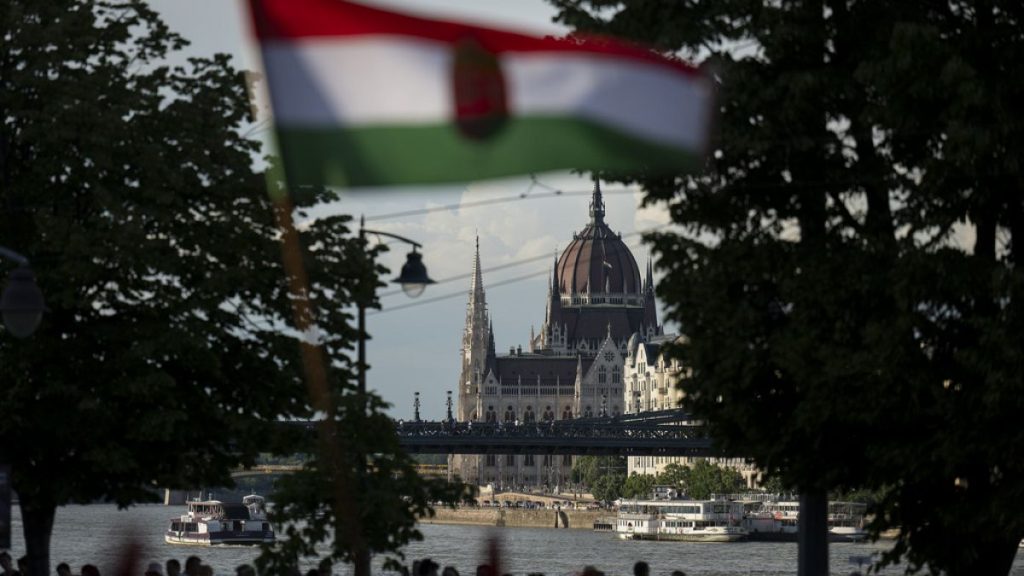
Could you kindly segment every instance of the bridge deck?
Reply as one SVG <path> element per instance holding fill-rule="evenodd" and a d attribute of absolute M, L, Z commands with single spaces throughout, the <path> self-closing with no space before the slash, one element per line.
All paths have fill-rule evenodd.
<path fill-rule="evenodd" d="M 679 410 L 663 411 L 620 416 L 513 424 L 445 421 L 437 422 L 399 422 L 398 433 L 401 445 L 411 453 L 460 454 L 516 454 L 662 456 L 722 456 L 707 436 L 704 426 Z"/>

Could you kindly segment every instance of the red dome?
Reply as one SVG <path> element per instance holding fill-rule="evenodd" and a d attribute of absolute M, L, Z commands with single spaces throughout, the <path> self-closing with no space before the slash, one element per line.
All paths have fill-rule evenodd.
<path fill-rule="evenodd" d="M 590 209 L 591 221 L 574 239 L 559 257 L 556 267 L 559 292 L 563 294 L 585 293 L 598 294 L 602 293 L 615 294 L 641 294 L 640 272 L 636 262 L 628 247 L 604 222 L 604 206 L 599 187 L 596 187 Z"/>

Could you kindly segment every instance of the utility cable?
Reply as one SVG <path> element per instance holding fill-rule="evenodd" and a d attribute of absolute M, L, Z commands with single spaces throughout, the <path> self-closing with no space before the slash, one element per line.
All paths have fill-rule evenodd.
<path fill-rule="evenodd" d="M 534 262 L 543 259 L 550 258 L 552 254 L 545 254 L 526 258 L 486 268 L 481 268 L 481 273 L 487 273 L 506 269 Z M 663 224 L 642 230 L 627 233 L 620 236 L 620 239 L 630 238 L 660 230 L 671 224 Z M 472 277 L 473 272 L 467 272 L 435 281 L 435 285 L 466 279 Z M 404 293 L 401 289 L 396 289 L 383 292 L 378 296 L 385 297 Z M 631 248 L 639 248 L 643 245 L 630 247 Z"/>
<path fill-rule="evenodd" d="M 468 293 L 464 290 L 441 295 L 421 300 L 400 304 L 377 310 L 367 312 L 368 315 L 376 315 L 425 305 L 458 297 L 463 297 Z M 550 273 L 551 269 L 546 269 L 488 284 L 489 289 L 516 283 L 545 275 Z M 636 235 L 646 233 L 664 227 L 668 225 L 663 225 L 642 231 L 631 233 L 631 235 Z M 627 245 L 627 249 L 633 250 L 641 248 L 644 244 L 635 244 L 631 246 Z M 580 262 L 585 265 L 589 265 L 589 259 Z M 456 278 L 447 279 L 444 281 L 449 281 Z"/>

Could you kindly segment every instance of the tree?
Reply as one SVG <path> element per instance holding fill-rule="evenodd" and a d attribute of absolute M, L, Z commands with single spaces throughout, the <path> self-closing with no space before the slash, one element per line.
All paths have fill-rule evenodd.
<path fill-rule="evenodd" d="M 602 502 L 611 502 L 619 499 L 622 493 L 625 477 L 617 473 L 612 474 L 606 474 L 599 477 L 591 486 L 591 492 L 595 500 Z"/>
<path fill-rule="evenodd" d="M 623 498 L 634 498 L 643 499 L 650 498 L 652 494 L 657 481 L 656 476 L 645 474 L 639 474 L 635 473 L 626 478 L 621 490 Z"/>
<path fill-rule="evenodd" d="M 619 484 L 625 480 L 626 462 L 624 457 L 614 456 L 581 456 L 573 463 L 572 476 L 573 482 L 580 483 L 592 490 L 603 477 L 610 476 L 615 476 L 619 478 Z"/>
<path fill-rule="evenodd" d="M 679 489 L 683 489 L 686 485 L 689 479 L 690 470 L 688 467 L 678 463 L 673 462 L 666 465 L 657 478 L 657 483 L 665 485 L 672 486 Z"/>
<path fill-rule="evenodd" d="M 1022 276 L 1017 266 L 1024 240 L 1021 172 L 1024 12 L 1018 2 L 991 0 L 943 2 L 923 5 L 881 0 L 816 0 L 775 3 L 758 1 L 665 3 L 656 1 L 555 0 L 560 20 L 581 31 L 613 34 L 651 43 L 663 51 L 699 58 L 718 80 L 717 136 L 705 171 L 698 175 L 618 175 L 644 184 L 650 201 L 664 201 L 683 234 L 659 234 L 654 242 L 665 277 L 658 291 L 689 341 L 674 352 L 693 371 L 682 383 L 687 407 L 706 420 L 723 449 L 750 457 L 783 485 L 823 497 L 828 490 L 885 489 L 870 529 L 901 528 L 899 539 L 885 559 L 953 574 L 1007 573 L 1024 530 L 1020 505 L 1024 481 L 1021 430 L 1015 423 L 1024 397 L 1021 328 Z M 957 244 L 958 224 L 974 236 Z"/>
<path fill-rule="evenodd" d="M 741 490 L 744 486 L 742 475 L 736 470 L 719 466 L 702 459 L 697 461 L 687 475 L 685 486 L 687 496 L 697 500 L 709 499 L 714 495 L 730 494 Z"/>
<path fill-rule="evenodd" d="M 11 464 L 13 486 L 19 496 L 32 574 L 48 574 L 49 537 L 57 505 L 106 499 L 123 506 L 155 499 L 154 488 L 229 485 L 231 469 L 252 464 L 259 451 L 292 451 L 295 435 L 281 433 L 279 419 L 311 418 L 317 395 L 334 396 L 343 416 L 353 402 L 354 363 L 346 353 L 356 338 L 350 307 L 356 299 L 371 306 L 378 273 L 371 251 L 351 237 L 347 216 L 322 219 L 300 231 L 280 228 L 294 216 L 280 180 L 253 168 L 260 144 L 242 137 L 241 127 L 252 121 L 244 76 L 230 66 L 227 55 L 191 59 L 186 67 L 163 66 L 165 55 L 185 45 L 141 0 L 14 0 L 0 5 L 0 242 L 29 256 L 49 308 L 37 333 L 22 341 L 0 333 L 0 406 L 0 461 Z M 381 469 L 394 473 L 394 482 L 375 486 L 371 502 L 382 501 L 384 489 L 409 490 L 412 511 L 423 512 L 421 486 L 390 438 L 379 398 L 369 397 L 365 419 L 378 435 L 367 437 L 362 428 L 347 428 L 361 454 L 380 454 Z M 329 190 L 301 189 L 290 195 L 299 218 L 307 207 L 335 198 Z M 394 547 L 411 537 L 407 513 L 368 527 L 391 532 Z M 307 281 L 282 265 L 283 238 L 293 239 L 292 264 L 300 264 Z M 322 369 L 328 388 L 308 393 L 303 371 Z M 319 327 L 317 348 L 296 328 L 314 323 Z M 308 299 L 313 308 L 297 312 L 292 303 Z M 316 363 L 313 350 L 322 350 L 328 361 Z"/>

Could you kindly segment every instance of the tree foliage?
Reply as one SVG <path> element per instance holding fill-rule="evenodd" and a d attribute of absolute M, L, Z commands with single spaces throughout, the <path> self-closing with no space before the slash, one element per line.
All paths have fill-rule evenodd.
<path fill-rule="evenodd" d="M 622 497 L 627 498 L 645 499 L 650 498 L 657 483 L 656 476 L 645 474 L 638 474 L 634 472 L 624 482 L 622 488 Z"/>
<path fill-rule="evenodd" d="M 741 474 L 735 469 L 720 466 L 710 463 L 706 460 L 698 460 L 687 472 L 684 484 L 687 496 L 693 499 L 701 500 L 708 499 L 715 495 L 719 495 L 735 493 L 743 489 L 745 485 Z"/>
<path fill-rule="evenodd" d="M 282 268 L 282 236 L 267 189 L 283 197 L 282 182 L 253 167 L 261 145 L 242 136 L 242 128 L 252 122 L 245 78 L 224 55 L 190 59 L 184 67 L 168 67 L 165 57 L 185 45 L 142 0 L 11 0 L 0 7 L 0 244 L 28 255 L 49 308 L 37 333 L 22 341 L 0 332 L 0 407 L 0 460 L 11 464 L 33 573 L 48 574 L 48 544 L 56 506 L 105 498 L 122 506 L 155 499 L 154 489 L 229 485 L 231 469 L 252 464 L 259 450 L 294 451 L 293 435 L 279 433 L 278 420 L 313 416 L 292 304 L 298 279 Z M 355 366 L 347 354 L 358 333 L 352 324 L 352 302 L 373 306 L 378 274 L 371 251 L 351 236 L 347 217 L 323 218 L 296 233 L 313 313 L 302 321 L 317 323 L 328 386 L 343 414 L 351 402 Z M 345 429 L 362 454 L 377 454 L 360 488 L 367 503 L 385 510 L 379 521 L 365 521 L 374 549 L 393 548 L 413 536 L 411 512 L 422 512 L 431 487 L 419 484 L 408 460 L 397 454 L 379 398 L 370 397 L 365 427 Z M 309 206 L 336 198 L 331 191 L 307 189 L 292 197 L 298 219 Z M 399 492 L 412 498 L 408 509 L 400 509 Z"/>
<path fill-rule="evenodd" d="M 624 478 L 626 474 L 626 458 L 617 456 L 582 456 L 577 458 L 573 464 L 572 473 L 572 481 L 592 489 L 602 477 L 612 475 Z"/>
<path fill-rule="evenodd" d="M 892 0 L 814 0 L 764 4 L 758 0 L 680 2 L 588 0 L 553 0 L 562 21 L 581 31 L 614 34 L 654 44 L 656 48 L 695 59 L 718 80 L 717 136 L 703 174 L 674 176 L 619 175 L 643 183 L 651 201 L 664 201 L 683 233 L 658 235 L 655 245 L 665 277 L 658 290 L 689 342 L 674 351 L 693 372 L 682 384 L 687 406 L 710 423 L 713 435 L 727 451 L 748 456 L 787 486 L 810 492 L 884 488 L 871 529 L 902 528 L 887 561 L 909 560 L 911 567 L 956 574 L 1006 573 L 1024 531 L 1024 433 L 1015 423 L 1024 406 L 1024 342 L 1021 338 L 1024 277 L 1017 267 L 1024 245 L 1022 150 L 1024 143 L 1024 9 L 1019 2 L 996 0 L 909 3 Z"/>

